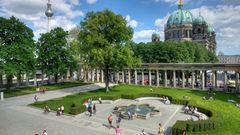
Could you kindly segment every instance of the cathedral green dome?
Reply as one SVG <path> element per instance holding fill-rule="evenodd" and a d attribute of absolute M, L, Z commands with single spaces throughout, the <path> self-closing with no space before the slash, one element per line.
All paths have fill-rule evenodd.
<path fill-rule="evenodd" d="M 214 33 L 215 31 L 213 27 L 212 26 L 208 26 L 207 32 L 210 33 Z"/>
<path fill-rule="evenodd" d="M 204 20 L 203 16 L 199 15 L 198 17 L 194 19 L 194 24 L 202 24 L 206 23 L 205 18 Z"/>
<path fill-rule="evenodd" d="M 179 25 L 188 24 L 192 24 L 193 22 L 193 16 L 191 12 L 186 10 L 178 9 L 178 10 L 173 12 L 168 19 L 167 23 L 167 27 L 170 27 L 174 25 Z"/>

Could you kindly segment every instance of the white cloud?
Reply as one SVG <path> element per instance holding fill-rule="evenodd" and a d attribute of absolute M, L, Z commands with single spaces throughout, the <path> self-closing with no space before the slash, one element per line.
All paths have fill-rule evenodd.
<path fill-rule="evenodd" d="M 171 6 L 175 5 L 178 5 L 179 1 L 180 0 L 152 0 L 155 2 L 162 2 L 170 4 Z M 184 4 L 186 4 L 190 2 L 190 0 L 183 0 Z M 194 0 L 194 2 L 195 2 L 195 1 Z"/>
<path fill-rule="evenodd" d="M 240 10 L 240 6 L 224 5 L 220 5 L 215 8 L 203 6 L 199 8 L 195 9 L 190 10 L 196 17 L 200 12 L 207 22 L 215 28 L 216 34 L 217 46 L 217 50 L 220 51 L 224 52 L 225 54 L 229 54 L 233 53 L 236 54 L 240 54 L 240 37 L 239 33 L 240 29 L 240 15 L 239 17 Z"/>
<path fill-rule="evenodd" d="M 86 0 L 88 4 L 93 4 L 97 2 L 97 0 Z"/>
<path fill-rule="evenodd" d="M 127 25 L 133 27 L 131 28 L 136 28 L 138 26 L 138 22 L 135 20 L 131 19 L 130 15 L 127 15 L 125 18 L 126 22 L 127 20 Z"/>
<path fill-rule="evenodd" d="M 156 31 L 154 30 L 150 30 L 152 29 L 148 30 L 142 30 L 138 32 L 134 32 L 133 39 L 135 42 L 150 42 L 151 40 L 151 38 L 152 34 Z"/>
<path fill-rule="evenodd" d="M 45 15 L 45 11 L 47 7 L 47 0 L 27 0 L 23 1 L 17 0 L 1 0 L 0 7 L 0 16 L 6 17 L 13 16 L 14 16 L 18 18 L 22 21 L 26 23 L 31 24 L 35 35 L 35 39 L 39 38 L 40 33 L 43 33 L 47 31 L 47 18 Z M 84 14 L 81 10 L 75 9 L 75 6 L 80 5 L 79 0 L 53 0 L 51 1 L 52 5 L 52 9 L 54 14 L 52 18 L 52 28 L 57 27 L 61 27 L 65 29 L 66 30 L 68 30 L 76 26 L 76 25 L 73 20 L 73 19 L 80 16 L 83 16 Z"/>

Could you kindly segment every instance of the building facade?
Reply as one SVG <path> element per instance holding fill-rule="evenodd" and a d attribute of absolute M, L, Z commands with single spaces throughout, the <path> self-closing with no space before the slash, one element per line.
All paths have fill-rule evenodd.
<path fill-rule="evenodd" d="M 160 42 L 160 34 L 156 33 L 153 33 L 152 36 L 152 42 Z"/>
<path fill-rule="evenodd" d="M 219 62 L 222 64 L 240 64 L 240 55 L 218 55 Z"/>
<path fill-rule="evenodd" d="M 169 17 L 167 23 L 164 28 L 165 40 L 165 41 L 169 40 L 182 41 L 194 41 L 199 43 L 205 47 L 210 51 L 215 53 L 216 51 L 216 41 L 215 39 L 216 35 L 213 27 L 208 24 L 200 13 L 197 17 L 194 17 L 192 13 L 190 11 L 186 10 L 183 9 L 183 4 L 182 0 L 179 0 L 178 10 L 174 11 Z"/>

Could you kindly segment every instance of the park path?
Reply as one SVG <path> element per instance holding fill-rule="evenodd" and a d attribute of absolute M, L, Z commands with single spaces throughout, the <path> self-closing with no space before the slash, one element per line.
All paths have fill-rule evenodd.
<path fill-rule="evenodd" d="M 32 135 L 36 133 L 40 133 L 43 129 L 47 129 L 50 135 L 74 135 L 78 134 L 93 135 L 110 135 L 115 133 L 113 129 L 109 129 L 100 123 L 87 120 L 76 119 L 75 117 L 71 116 L 62 116 L 58 117 L 53 113 L 46 115 L 42 113 L 42 110 L 28 106 L 30 104 L 34 102 L 33 98 L 35 94 L 31 94 L 27 95 L 21 96 L 16 97 L 8 98 L 0 102 L 0 135 L 17 135 L 15 134 L 23 135 Z M 63 97 L 69 95 L 75 94 L 81 92 L 93 91 L 106 86 L 102 83 L 97 83 L 95 84 L 87 85 L 59 90 L 46 92 L 46 94 L 39 94 L 39 101 L 43 101 L 55 98 Z M 132 134 L 125 130 L 126 134 Z M 110 84 L 110 86 L 114 86 L 114 84 Z"/>

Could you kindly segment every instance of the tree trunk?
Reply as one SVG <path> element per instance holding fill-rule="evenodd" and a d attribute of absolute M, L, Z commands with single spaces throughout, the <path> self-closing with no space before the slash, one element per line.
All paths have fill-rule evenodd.
<path fill-rule="evenodd" d="M 50 84 L 50 83 L 51 79 L 50 81 L 51 77 L 52 76 L 48 75 L 48 82 L 46 83 Z"/>
<path fill-rule="evenodd" d="M 4 75 L 0 74 L 0 88 L 3 88 L 3 76 Z"/>
<path fill-rule="evenodd" d="M 11 88 L 12 84 L 12 80 L 13 76 L 12 75 L 8 75 L 10 76 L 7 76 L 7 89 L 9 90 Z"/>
<path fill-rule="evenodd" d="M 26 86 L 29 86 L 29 73 L 26 73 Z"/>
<path fill-rule="evenodd" d="M 105 82 L 105 86 L 106 92 L 109 92 L 109 68 L 105 68 L 104 73 Z"/>
<path fill-rule="evenodd" d="M 58 74 L 53 75 L 55 76 L 55 82 L 57 85 L 58 81 Z"/>
<path fill-rule="evenodd" d="M 19 73 L 17 77 L 17 87 L 21 86 L 21 74 Z"/>
<path fill-rule="evenodd" d="M 44 72 L 45 71 L 41 70 L 41 85 L 45 84 L 44 83 Z"/>

